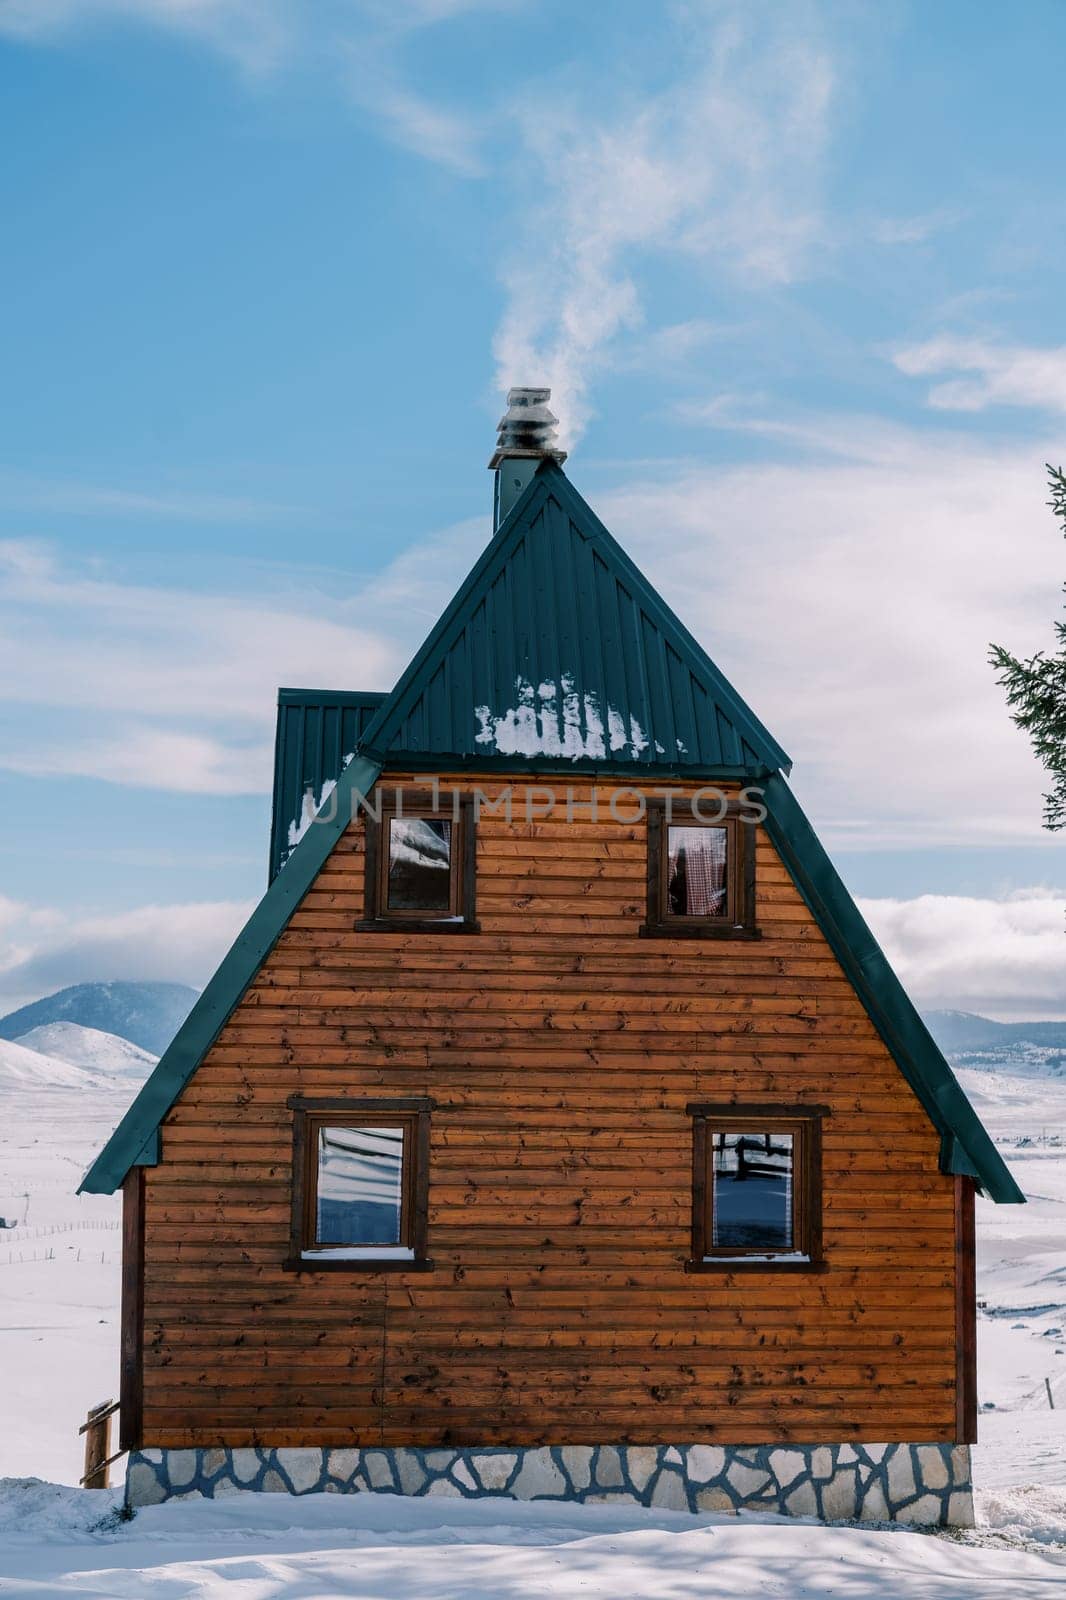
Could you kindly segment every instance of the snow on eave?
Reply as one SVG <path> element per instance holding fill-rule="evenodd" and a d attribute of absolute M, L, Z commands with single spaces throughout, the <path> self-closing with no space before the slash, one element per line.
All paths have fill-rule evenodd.
<path fill-rule="evenodd" d="M 327 778 L 316 795 L 313 785 L 307 785 L 303 792 L 299 819 L 290 820 L 282 865 L 299 843 L 332 796 L 337 786 L 337 778 Z M 353 759 L 355 752 L 349 752 L 344 757 L 341 771 L 347 768 Z"/>

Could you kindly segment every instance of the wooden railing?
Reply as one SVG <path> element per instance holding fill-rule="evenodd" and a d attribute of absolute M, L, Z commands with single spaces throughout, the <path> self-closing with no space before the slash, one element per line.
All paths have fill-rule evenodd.
<path fill-rule="evenodd" d="M 106 1489 L 109 1485 L 109 1467 L 126 1453 L 124 1449 L 112 1454 L 110 1450 L 112 1419 L 119 1409 L 119 1401 L 107 1401 L 90 1408 L 86 1421 L 79 1430 L 79 1435 L 85 1435 L 84 1473 L 80 1481 L 81 1486 L 88 1489 Z"/>

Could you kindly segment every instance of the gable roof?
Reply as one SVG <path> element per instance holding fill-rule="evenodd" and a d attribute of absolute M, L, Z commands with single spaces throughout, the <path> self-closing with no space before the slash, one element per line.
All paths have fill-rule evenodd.
<path fill-rule="evenodd" d="M 369 795 L 381 769 L 373 763 L 357 755 L 344 770 L 326 806 L 296 845 L 283 871 L 276 876 L 97 1159 L 84 1176 L 78 1192 L 110 1193 L 119 1188 L 132 1167 L 159 1160 L 159 1130 L 162 1122 L 261 967 L 352 816 L 354 794 Z"/>
<path fill-rule="evenodd" d="M 291 853 L 132 1106 L 83 1180 L 82 1191 L 113 1193 L 133 1166 L 159 1160 L 159 1126 L 254 978 L 351 817 L 355 794 L 368 795 L 387 759 L 544 770 L 549 767 L 749 775 L 764 781 L 767 831 L 894 1059 L 941 1136 L 941 1170 L 971 1176 L 995 1201 L 1020 1202 L 1023 1196 L 859 913 L 782 775 L 789 760 L 552 462 L 542 466 L 390 695 L 371 708 L 371 696 L 335 696 L 336 705 L 351 700 L 366 723 L 352 756 L 336 775 L 326 771 L 335 742 L 316 743 L 310 766 L 337 786 Z M 323 711 L 332 698 L 320 691 L 284 691 Z M 557 580 L 551 561 L 566 562 Z"/>
<path fill-rule="evenodd" d="M 766 830 L 882 1039 L 941 1136 L 941 1170 L 973 1177 L 992 1200 L 1002 1203 L 1024 1203 L 1024 1197 L 842 881 L 783 776 L 774 773 L 765 784 L 763 802 L 767 809 Z"/>
<path fill-rule="evenodd" d="M 617 543 L 554 461 L 545 460 L 365 733 L 361 748 L 375 756 L 492 767 L 638 770 L 752 776 L 791 766 L 787 755 Z"/>

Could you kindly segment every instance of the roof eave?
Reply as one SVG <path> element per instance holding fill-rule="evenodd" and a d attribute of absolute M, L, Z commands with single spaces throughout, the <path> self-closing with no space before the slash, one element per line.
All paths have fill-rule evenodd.
<path fill-rule="evenodd" d="M 120 1187 L 130 1169 L 138 1164 L 164 1119 L 239 1002 L 351 818 L 356 793 L 368 796 L 378 775 L 378 766 L 364 758 L 355 758 L 343 772 L 333 796 L 293 850 L 283 870 L 274 879 L 106 1145 L 82 1179 L 78 1192 L 112 1193 Z"/>
<path fill-rule="evenodd" d="M 1025 1203 L 1025 1198 L 836 871 L 794 795 L 780 774 L 768 779 L 765 801 L 767 808 L 766 829 L 829 944 L 862 1001 L 873 1024 L 941 1136 L 941 1166 L 944 1171 L 972 1177 L 990 1198 L 999 1203 Z"/>

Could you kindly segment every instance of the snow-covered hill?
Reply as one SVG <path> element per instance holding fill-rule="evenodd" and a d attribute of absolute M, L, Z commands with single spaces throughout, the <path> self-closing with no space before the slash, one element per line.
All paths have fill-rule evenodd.
<path fill-rule="evenodd" d="M 35 1092 L 42 1095 L 63 1091 L 92 1089 L 97 1081 L 95 1076 L 79 1066 L 53 1057 L 19 1043 L 0 1039 L 0 1108 L 10 1091 Z"/>
<path fill-rule="evenodd" d="M 58 1022 L 67 1022 L 117 1035 L 156 1055 L 162 1054 L 187 1015 L 198 993 L 187 985 L 172 983 L 115 981 L 80 984 L 68 987 L 0 1018 L 0 1038 L 17 1039 L 42 1026 Z"/>
<path fill-rule="evenodd" d="M 99 1075 L 143 1081 L 159 1058 L 126 1039 L 112 1033 L 70 1022 L 61 1021 L 38 1026 L 18 1038 L 15 1043 L 43 1055 L 84 1068 Z"/>

